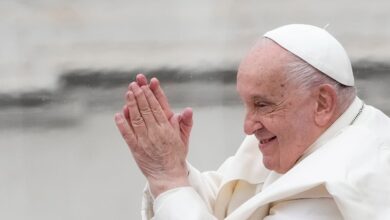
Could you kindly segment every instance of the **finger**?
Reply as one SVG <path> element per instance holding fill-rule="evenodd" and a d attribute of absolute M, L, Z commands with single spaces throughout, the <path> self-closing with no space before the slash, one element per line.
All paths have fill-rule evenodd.
<path fill-rule="evenodd" d="M 134 81 L 130 83 L 129 82 L 128 89 L 125 94 L 125 103 L 127 106 L 128 102 L 128 92 L 131 91 L 132 91 L 131 86 L 134 82 L 135 83 Z"/>
<path fill-rule="evenodd" d="M 131 125 L 130 115 L 129 110 L 129 100 L 128 95 L 129 97 L 129 93 L 128 91 L 125 95 L 125 105 L 123 107 L 122 112 L 124 113 L 122 113 L 129 125 Z"/>
<path fill-rule="evenodd" d="M 122 113 L 127 122 L 130 123 L 130 119 L 129 112 L 127 106 L 128 105 L 124 105 L 122 109 Z"/>
<path fill-rule="evenodd" d="M 134 130 L 135 135 L 139 136 L 137 138 L 148 135 L 147 134 L 147 130 L 146 125 L 143 118 L 140 113 L 135 97 L 132 91 L 128 91 L 127 96 L 127 107 L 129 112 L 130 124 L 131 126 Z"/>
<path fill-rule="evenodd" d="M 181 117 L 183 125 L 187 127 L 192 127 L 193 123 L 193 112 L 191 108 L 187 107 L 186 110 L 185 108 L 181 115 L 183 117 Z"/>
<path fill-rule="evenodd" d="M 137 140 L 135 135 L 129 124 L 126 121 L 123 115 L 119 113 L 116 113 L 115 116 L 115 121 L 116 125 L 122 136 L 125 141 L 129 147 L 131 151 L 135 151 L 137 146 Z"/>
<path fill-rule="evenodd" d="M 137 74 L 136 79 L 137 84 L 141 87 L 141 86 L 149 84 L 148 83 L 146 76 L 144 74 L 140 73 L 141 74 Z"/>
<path fill-rule="evenodd" d="M 186 146 L 188 146 L 189 139 L 191 132 L 193 124 L 193 113 L 191 108 L 187 108 L 181 113 L 181 117 L 179 125 L 180 125 L 180 129 L 182 137 L 182 138 L 185 142 Z"/>
<path fill-rule="evenodd" d="M 149 86 L 156 98 L 160 104 L 167 118 L 170 119 L 174 114 L 169 105 L 168 100 L 164 92 L 161 87 L 158 79 L 156 78 L 152 78 Z"/>
<path fill-rule="evenodd" d="M 162 109 L 160 104 L 157 100 L 155 96 L 152 92 L 148 86 L 142 86 L 141 88 L 143 91 L 145 95 L 150 107 L 153 114 L 156 120 L 159 124 L 163 124 L 168 122 L 168 121 L 163 110 Z"/>
<path fill-rule="evenodd" d="M 193 124 L 193 112 L 191 108 L 187 108 L 181 113 L 181 117 L 180 126 L 181 130 L 187 135 L 189 135 L 191 131 Z"/>
<path fill-rule="evenodd" d="M 139 111 L 146 124 L 146 127 L 152 127 L 156 125 L 156 121 L 154 117 L 151 109 L 143 91 L 136 83 L 133 83 L 131 86 L 133 92 L 138 106 Z"/>

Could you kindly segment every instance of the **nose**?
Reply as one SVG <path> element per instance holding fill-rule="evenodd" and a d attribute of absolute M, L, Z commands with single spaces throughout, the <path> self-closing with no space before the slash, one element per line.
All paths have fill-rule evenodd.
<path fill-rule="evenodd" d="M 255 133 L 254 132 L 262 128 L 263 126 L 259 120 L 256 120 L 255 115 L 253 113 L 247 112 L 245 116 L 244 125 L 244 131 L 247 135 L 251 135 Z"/>

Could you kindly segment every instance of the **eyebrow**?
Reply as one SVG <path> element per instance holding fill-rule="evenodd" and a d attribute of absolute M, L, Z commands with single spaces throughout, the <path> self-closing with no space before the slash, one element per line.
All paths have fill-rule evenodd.
<path fill-rule="evenodd" d="M 257 100 L 261 100 L 266 102 L 273 103 L 273 101 L 266 97 L 259 95 L 253 95 L 252 98 L 252 100 L 256 101 Z"/>

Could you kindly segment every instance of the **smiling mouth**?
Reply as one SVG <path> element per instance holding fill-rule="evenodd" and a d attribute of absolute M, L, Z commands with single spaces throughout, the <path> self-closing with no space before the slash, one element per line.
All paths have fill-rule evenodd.
<path fill-rule="evenodd" d="M 265 144 L 277 138 L 276 137 L 275 135 L 274 137 L 273 137 L 266 139 L 261 139 L 260 142 L 261 144 Z"/>

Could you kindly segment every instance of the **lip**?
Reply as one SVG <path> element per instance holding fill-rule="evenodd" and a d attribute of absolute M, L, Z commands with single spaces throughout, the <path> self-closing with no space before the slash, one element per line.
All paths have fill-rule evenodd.
<path fill-rule="evenodd" d="M 274 136 L 273 137 L 265 139 L 260 139 L 259 143 L 259 147 L 260 151 L 264 153 L 268 151 L 267 149 L 269 149 L 271 145 L 273 145 L 275 142 L 277 138 L 278 137 Z"/>
<path fill-rule="evenodd" d="M 276 139 L 276 136 L 275 136 L 268 138 L 264 138 L 260 139 L 260 143 L 263 144 L 267 144 L 267 143 L 272 141 Z"/>

